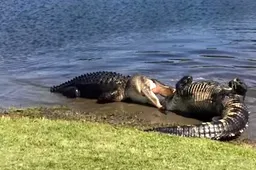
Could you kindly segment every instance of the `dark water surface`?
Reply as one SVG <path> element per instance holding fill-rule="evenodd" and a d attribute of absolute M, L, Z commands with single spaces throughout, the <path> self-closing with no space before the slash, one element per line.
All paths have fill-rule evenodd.
<path fill-rule="evenodd" d="M 75 0 L 71 1 L 65 0 L 38 0 L 33 2 L 28 0 L 9 0 L 0 3 L 0 107 L 5 108 L 12 106 L 26 106 L 60 104 L 67 102 L 68 100 L 58 95 L 49 93 L 48 87 L 62 82 L 75 76 L 88 72 L 102 70 L 115 71 L 126 74 L 132 74 L 137 72 L 154 77 L 160 80 L 173 85 L 182 75 L 191 74 L 197 79 L 213 79 L 224 83 L 237 76 L 243 78 L 250 88 L 247 99 L 251 112 L 249 131 L 249 138 L 256 139 L 256 41 L 256 0 L 192 0 L 188 1 L 182 0 L 133 0 Z"/>

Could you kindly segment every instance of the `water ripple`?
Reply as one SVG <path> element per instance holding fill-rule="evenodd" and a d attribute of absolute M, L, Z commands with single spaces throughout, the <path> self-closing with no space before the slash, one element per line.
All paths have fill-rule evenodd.
<path fill-rule="evenodd" d="M 50 93 L 48 87 L 57 84 L 84 73 L 103 70 L 116 71 L 125 74 L 142 73 L 173 85 L 181 76 L 191 74 L 196 80 L 211 79 L 226 82 L 235 77 L 239 77 L 245 80 L 251 90 L 256 87 L 256 39 L 256 0 L 238 1 L 231 0 L 215 1 L 200 1 L 196 0 L 186 1 L 175 0 L 169 1 L 140 0 L 136 1 L 118 0 L 90 0 L 84 1 L 78 0 L 70 1 L 50 0 L 44 1 L 10 0 L 0 2 L 0 66 L 0 108 L 8 107 L 12 105 L 31 105 L 43 103 L 47 104 L 65 101 L 65 98 L 58 97 Z M 256 94 L 250 91 L 251 98 L 256 98 Z M 251 120 L 256 121 L 254 113 Z M 256 104 L 249 103 L 250 107 Z"/>

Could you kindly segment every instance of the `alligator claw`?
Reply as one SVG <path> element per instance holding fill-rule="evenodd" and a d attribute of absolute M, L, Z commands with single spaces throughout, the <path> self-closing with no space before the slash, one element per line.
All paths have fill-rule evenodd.
<path fill-rule="evenodd" d="M 159 107 L 159 111 L 164 114 L 167 115 L 166 109 L 163 105 L 160 109 Z"/>
<path fill-rule="evenodd" d="M 228 85 L 232 88 L 234 93 L 240 95 L 245 96 L 245 95 L 247 91 L 247 84 L 246 86 L 245 82 L 238 78 L 234 78 L 233 80 L 229 81 Z"/>

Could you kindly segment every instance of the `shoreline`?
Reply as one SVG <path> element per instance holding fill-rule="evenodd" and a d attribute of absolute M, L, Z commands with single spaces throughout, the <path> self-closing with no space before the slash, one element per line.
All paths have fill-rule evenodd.
<path fill-rule="evenodd" d="M 14 107 L 4 111 L 0 111 L 0 115 L 6 117 L 16 118 L 23 117 L 28 117 L 33 119 L 38 118 L 43 118 L 51 120 L 58 120 L 77 121 L 98 123 L 109 124 L 113 126 L 133 128 L 140 130 L 147 128 L 158 126 L 185 125 L 183 124 L 196 124 L 202 122 L 192 118 L 188 118 L 169 112 L 165 115 L 153 107 L 141 105 L 130 103 L 124 103 L 120 102 L 105 104 L 104 105 L 96 103 L 96 100 L 89 100 L 79 99 L 73 102 L 72 102 L 67 105 L 60 105 L 44 107 L 45 106 L 37 107 L 16 108 Z M 242 135 L 235 139 L 227 142 L 229 143 L 240 144 L 238 145 L 248 144 L 251 146 L 256 147 L 256 141 L 254 140 L 248 139 L 246 130 Z M 90 107 L 86 106 L 90 105 Z"/>

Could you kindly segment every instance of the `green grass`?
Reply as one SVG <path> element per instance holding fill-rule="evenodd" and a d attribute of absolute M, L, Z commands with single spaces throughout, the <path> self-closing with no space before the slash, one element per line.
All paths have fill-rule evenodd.
<path fill-rule="evenodd" d="M 234 145 L 234 144 L 220 142 L 203 139 L 196 139 L 170 136 L 153 133 L 145 133 L 135 129 L 130 128 L 116 127 L 109 125 L 100 123 L 80 122 L 60 120 L 18 118 L 2 117 L 0 120 L 0 170 L 8 169 L 12 170 L 17 169 L 75 169 L 155 169 L 230 169 L 256 169 L 256 150 L 250 147 Z"/>

